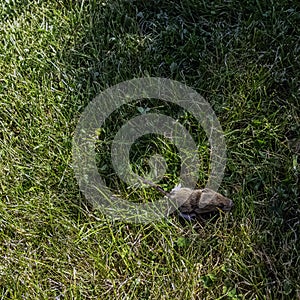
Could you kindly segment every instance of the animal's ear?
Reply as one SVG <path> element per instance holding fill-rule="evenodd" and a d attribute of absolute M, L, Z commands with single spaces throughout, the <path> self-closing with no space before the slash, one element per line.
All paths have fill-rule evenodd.
<path fill-rule="evenodd" d="M 199 202 L 198 204 L 200 208 L 203 208 L 207 206 L 207 205 L 211 205 L 212 202 L 214 198 L 215 194 L 215 193 L 208 189 L 203 189 L 205 190 L 201 190 L 201 194 L 199 196 Z"/>
<path fill-rule="evenodd" d="M 207 205 L 207 203 L 203 203 L 199 202 L 198 204 L 198 208 L 201 209 L 205 208 Z"/>

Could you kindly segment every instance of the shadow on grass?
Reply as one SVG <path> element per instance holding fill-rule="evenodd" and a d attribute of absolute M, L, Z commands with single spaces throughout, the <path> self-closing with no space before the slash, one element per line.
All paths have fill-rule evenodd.
<path fill-rule="evenodd" d="M 241 270 L 238 266 L 239 258 L 231 265 L 237 275 L 231 277 L 239 293 L 272 297 L 295 297 L 298 289 L 299 275 L 298 261 L 299 253 L 299 153 L 293 147 L 289 148 L 290 141 L 299 141 L 300 117 L 299 91 L 296 86 L 299 79 L 297 66 L 299 53 L 296 9 L 287 2 L 275 1 L 272 6 L 262 3 L 247 1 L 247 5 L 232 3 L 221 4 L 216 2 L 183 1 L 176 3 L 137 1 L 122 1 L 97 3 L 90 1 L 80 6 L 71 4 L 67 9 L 76 10 L 77 18 L 72 24 L 77 43 L 62 54 L 63 60 L 68 66 L 73 82 L 76 105 L 80 111 L 101 91 L 110 86 L 129 79 L 146 76 L 166 77 L 183 82 L 199 91 L 213 106 L 225 131 L 228 148 L 228 162 L 222 190 L 233 198 L 236 205 L 229 235 L 236 235 L 242 239 L 240 249 L 226 249 L 228 253 L 241 255 L 241 264 L 250 270 Z M 244 243 L 249 243 L 251 250 L 246 256 Z M 72 111 L 76 119 L 79 115 L 78 111 Z M 249 282 L 239 285 L 246 277 Z M 251 268 L 260 269 L 252 273 Z"/>

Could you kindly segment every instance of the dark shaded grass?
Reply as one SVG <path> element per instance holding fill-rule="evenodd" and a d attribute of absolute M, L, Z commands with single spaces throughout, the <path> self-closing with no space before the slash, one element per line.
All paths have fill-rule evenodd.
<path fill-rule="evenodd" d="M 1 214 L 0 233 L 1 245 L 0 284 L 3 299 L 47 299 L 57 297 L 69 299 L 260 299 L 294 299 L 299 297 L 299 135 L 300 126 L 299 77 L 299 4 L 294 1 L 273 1 L 271 5 L 259 2 L 184 1 L 176 2 L 154 1 L 121 1 L 97 3 L 93 1 L 57 1 L 52 4 L 35 1 L 2 3 L 0 64 L 1 130 Z M 112 223 L 99 213 L 91 210 L 78 190 L 71 167 L 72 136 L 79 117 L 85 106 L 103 89 L 125 80 L 148 75 L 171 78 L 185 83 L 195 89 L 209 101 L 217 114 L 226 136 L 228 161 L 221 191 L 233 198 L 235 205 L 234 213 L 207 220 L 205 224 L 181 224 L 175 216 L 157 224 L 143 225 Z M 189 117 L 181 116 L 194 135 L 197 127 Z M 117 116 L 125 121 L 134 107 Z M 208 161 L 209 150 L 204 146 L 203 151 L 204 161 Z M 206 139 L 201 132 L 197 138 L 205 145 Z M 198 185 L 204 185 L 207 176 L 203 175 Z M 162 111 L 166 113 L 171 109 L 167 106 Z M 151 190 L 142 192 L 151 196 Z"/>

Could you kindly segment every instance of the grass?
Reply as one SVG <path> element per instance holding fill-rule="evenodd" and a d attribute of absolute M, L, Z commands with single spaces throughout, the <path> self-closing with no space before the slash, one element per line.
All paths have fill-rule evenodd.
<path fill-rule="evenodd" d="M 0 257 L 0 299 L 296 299 L 300 298 L 299 241 L 299 171 L 300 96 L 299 91 L 299 6 L 298 1 L 200 1 L 196 0 L 168 1 L 92 1 L 58 0 L 50 2 L 35 0 L 20 1 L 12 0 L 0 3 L 0 127 Z M 180 222 L 176 216 L 151 224 L 128 224 L 110 221 L 100 212 L 92 210 L 80 192 L 72 168 L 72 139 L 77 122 L 86 105 L 101 91 L 122 81 L 150 75 L 178 80 L 197 90 L 213 107 L 225 133 L 228 159 L 225 174 L 220 191 L 234 199 L 235 207 L 232 213 L 219 215 L 206 220 L 205 224 Z M 109 156 L 104 154 L 119 123 L 142 111 L 138 107 L 155 109 L 178 117 L 199 143 L 204 164 L 198 185 L 205 185 L 209 152 L 206 139 L 190 115 L 154 101 L 151 105 L 144 102 L 115 114 L 107 125 L 103 141 L 108 144 L 100 150 L 101 162 L 107 161 L 106 175 L 110 176 Z M 164 141 L 147 137 L 136 145 L 139 163 L 143 152 L 156 153 L 156 146 L 162 146 L 162 153 L 175 162 L 168 170 L 169 178 L 164 187 L 169 188 L 176 180 L 176 151 Z M 151 197 L 153 190 L 142 190 L 145 197 Z M 118 189 L 124 192 L 126 187 L 119 182 Z"/>

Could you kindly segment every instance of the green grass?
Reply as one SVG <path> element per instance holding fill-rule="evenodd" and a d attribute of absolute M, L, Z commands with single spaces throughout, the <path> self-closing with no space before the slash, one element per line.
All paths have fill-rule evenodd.
<path fill-rule="evenodd" d="M 167 1 L 100 1 L 86 0 L 26 1 L 8 0 L 0 3 L 0 197 L 0 299 L 296 299 L 300 298 L 299 241 L 300 106 L 299 79 L 299 5 L 297 1 L 201 1 L 197 0 Z M 206 219 L 205 224 L 180 222 L 176 216 L 148 225 L 111 222 L 98 211 L 93 211 L 80 192 L 72 168 L 72 139 L 77 122 L 86 105 L 101 91 L 122 81 L 144 76 L 165 77 L 183 82 L 198 91 L 213 107 L 225 133 L 228 160 L 225 174 L 220 191 L 234 199 L 234 212 Z M 209 150 L 206 139 L 191 116 L 154 101 L 151 109 L 166 113 L 170 111 L 182 121 L 200 146 L 204 166 L 198 184 L 204 187 L 208 172 Z M 176 181 L 176 151 L 163 141 L 153 139 L 152 149 L 147 138 L 136 145 L 138 157 L 132 157 L 140 164 L 142 152 L 151 153 L 160 145 L 167 158 L 175 161 L 168 170 L 169 181 L 163 182 L 166 189 Z M 107 145 L 100 150 L 101 162 L 107 161 L 106 177 L 112 172 L 108 155 L 104 153 L 120 123 L 140 112 L 136 107 L 125 107 L 123 112 L 113 116 L 103 140 Z M 115 180 L 116 190 L 124 193 L 126 186 Z M 146 197 L 152 197 L 153 191 L 148 189 L 141 192 Z"/>

